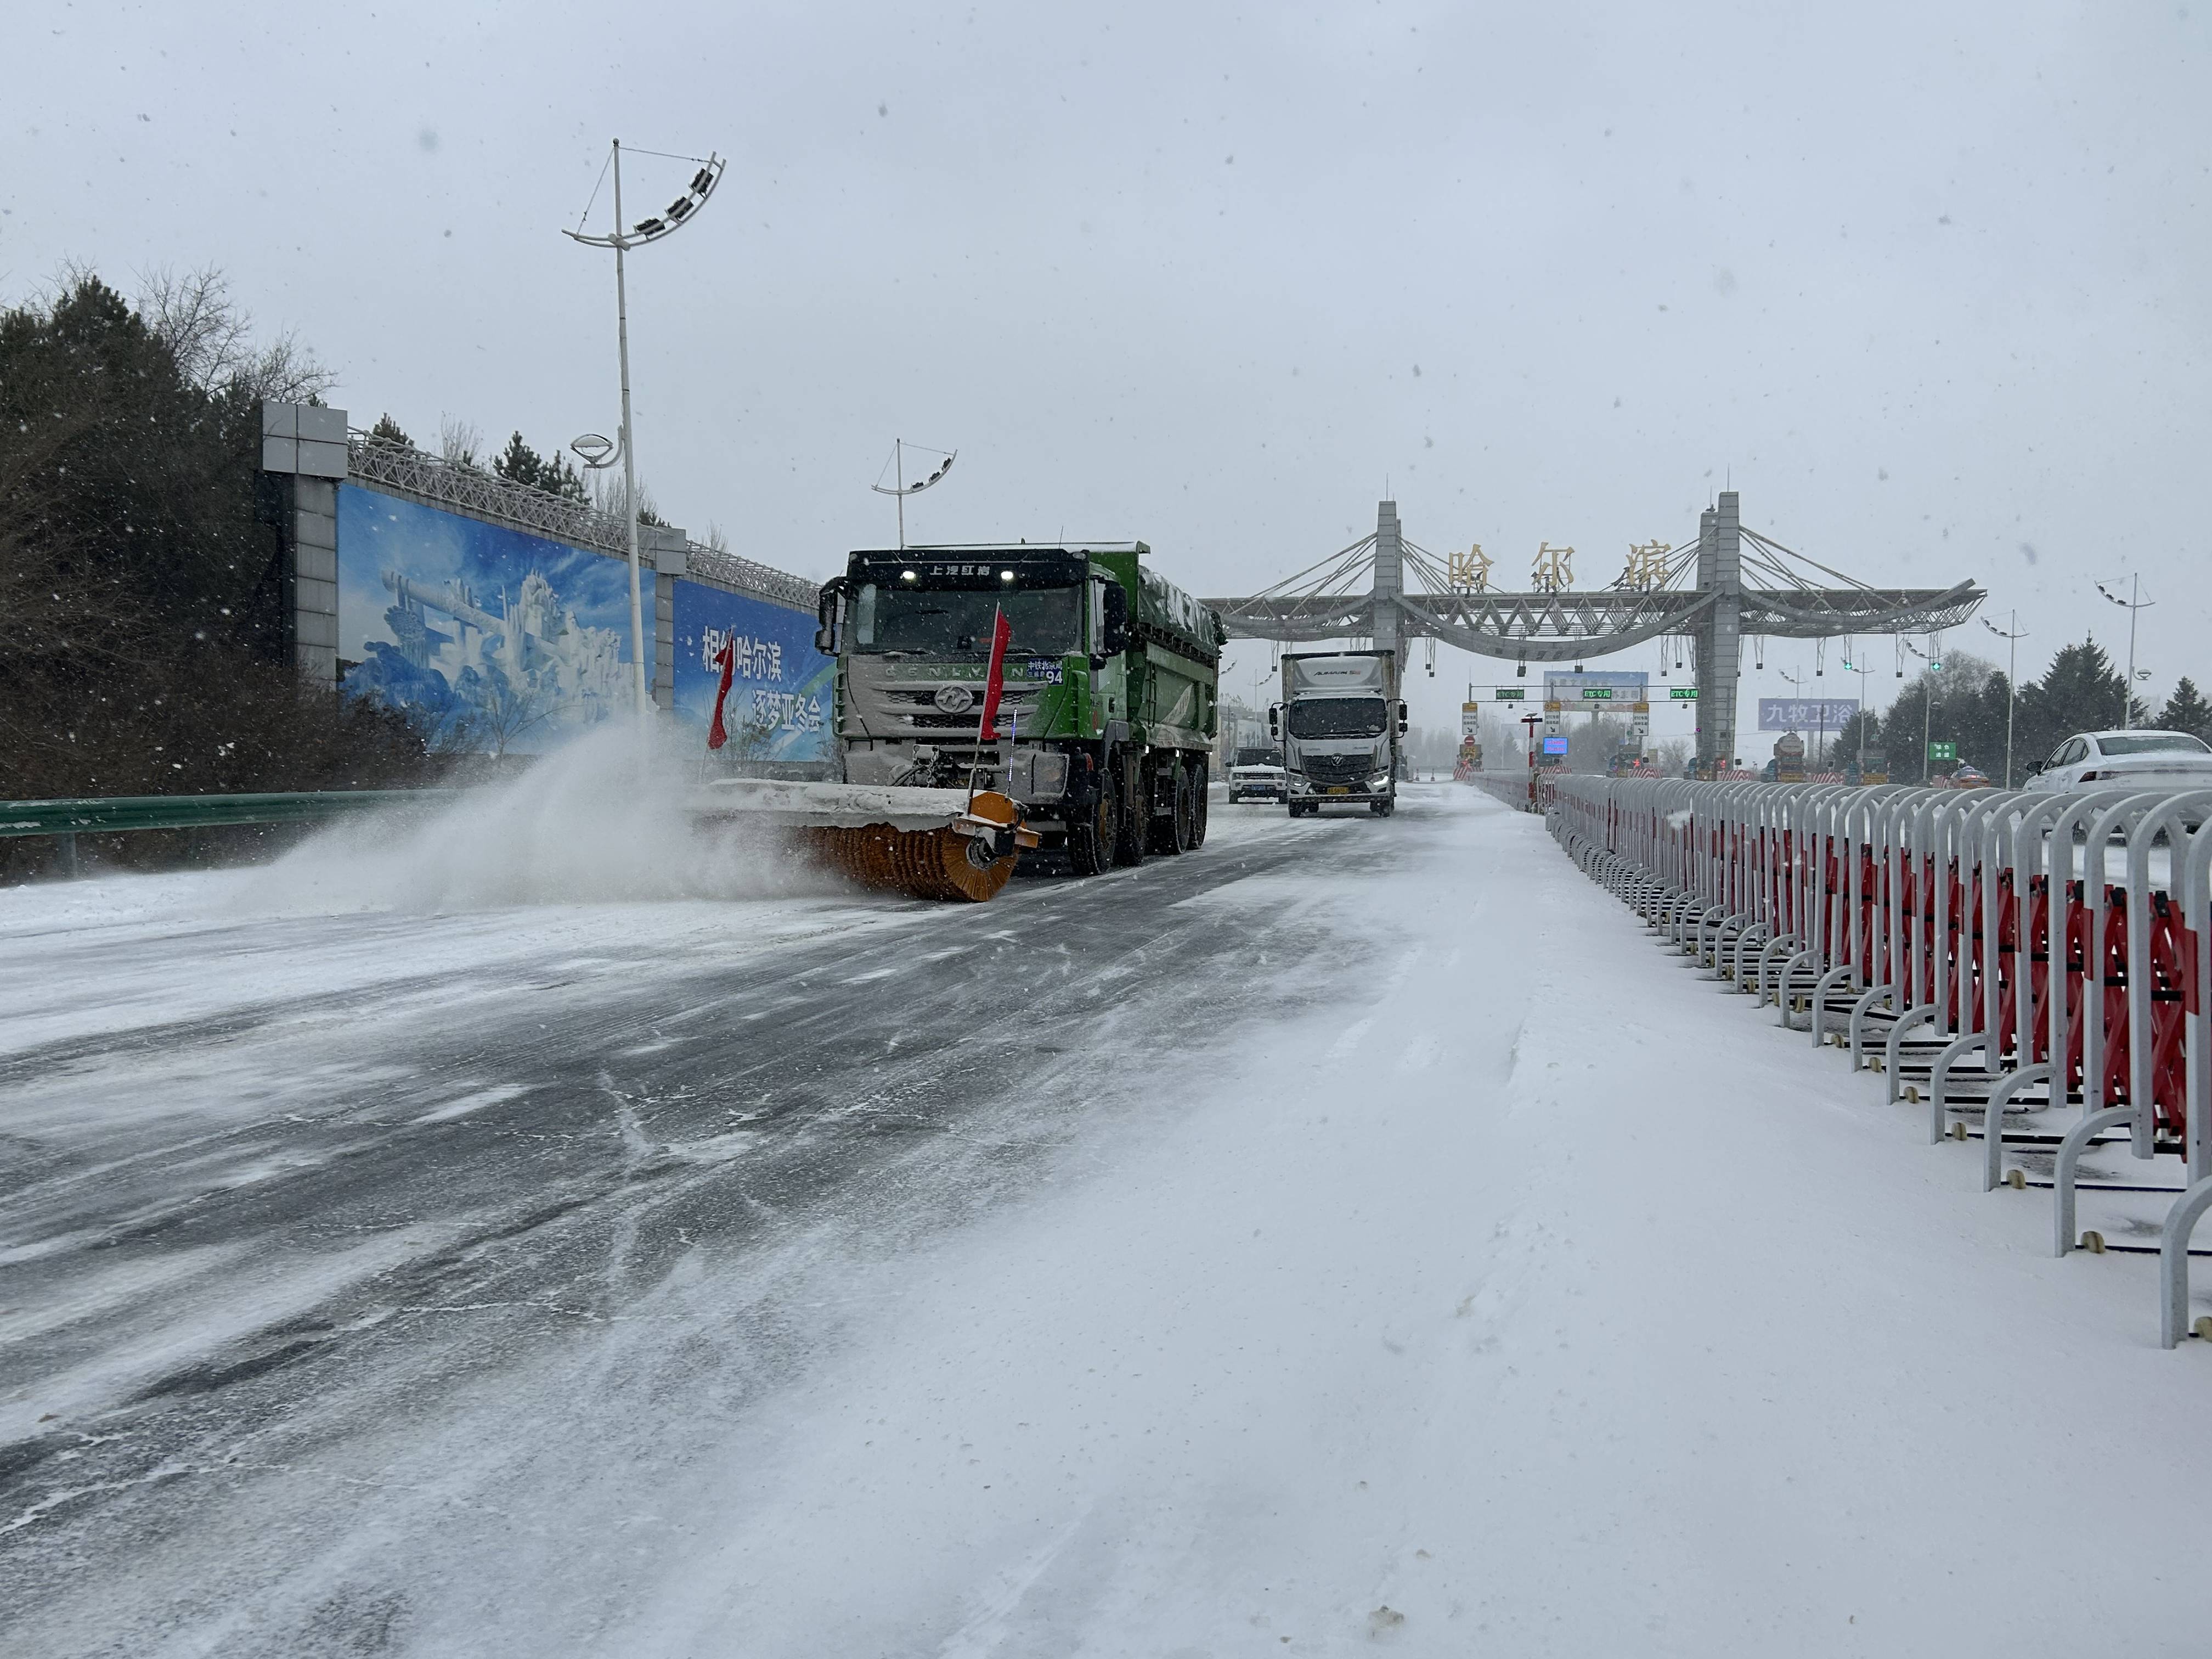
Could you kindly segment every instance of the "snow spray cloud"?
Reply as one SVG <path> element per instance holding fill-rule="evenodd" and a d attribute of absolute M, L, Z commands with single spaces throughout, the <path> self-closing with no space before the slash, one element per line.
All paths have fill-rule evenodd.
<path fill-rule="evenodd" d="M 769 830 L 724 820 L 698 824 L 685 810 L 692 764 L 658 745 L 641 755 L 635 731 L 625 725 L 577 739 L 512 780 L 470 788 L 438 805 L 343 822 L 242 880 L 233 898 L 239 908 L 310 913 L 380 909 L 439 912 L 532 905 L 760 897 L 842 891 L 834 878 L 806 865 Z"/>

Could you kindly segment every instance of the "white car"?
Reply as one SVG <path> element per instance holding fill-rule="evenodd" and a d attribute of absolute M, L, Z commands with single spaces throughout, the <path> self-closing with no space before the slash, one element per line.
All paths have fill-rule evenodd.
<path fill-rule="evenodd" d="M 1249 799 L 1279 802 L 1286 798 L 1286 775 L 1284 768 L 1278 764 L 1256 763 L 1233 767 L 1230 769 L 1228 799 L 1233 803 Z"/>
<path fill-rule="evenodd" d="M 2212 789 L 2212 747 L 2189 733 L 2150 730 L 2112 730 L 2077 734 L 2063 742 L 2046 762 L 2031 763 L 2025 787 L 2068 793 L 2118 787 L 2140 787 L 2145 791 Z"/>

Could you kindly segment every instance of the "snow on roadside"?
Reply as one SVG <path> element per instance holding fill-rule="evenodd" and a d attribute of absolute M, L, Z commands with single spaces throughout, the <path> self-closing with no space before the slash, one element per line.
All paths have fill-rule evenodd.
<path fill-rule="evenodd" d="M 1162 1115 L 1149 1150 L 929 1254 L 864 1346 L 734 1442 L 623 1647 L 641 1654 L 1054 1654 L 1424 1652 L 1883 1655 L 2193 1650 L 2212 1591 L 2172 1546 L 2197 1534 L 2212 1449 L 2166 1426 L 2191 1420 L 2207 1356 L 2155 1350 L 2148 1268 L 2139 1263 L 2046 1258 L 2040 1203 L 1976 1191 L 1964 1154 L 1919 1145 L 1910 1114 L 1668 959 L 1525 817 L 1470 805 L 1435 853 L 1347 897 L 1400 945 L 1393 966 L 1328 1020 L 1271 1034 L 1214 1076 L 1202 1110 Z M 2043 1534 L 2054 1523 L 2094 1537 L 2102 1571 L 2049 1577 Z"/>
<path fill-rule="evenodd" d="M 763 948 L 828 930 L 910 920 L 919 904 L 856 890 L 793 858 L 741 823 L 692 821 L 681 808 L 689 773 L 668 758 L 641 772 L 625 731 L 576 743 L 521 775 L 426 809 L 394 811 L 336 823 L 270 863 L 220 871 L 108 878 L 0 890 L 0 1053 L 253 1006 L 533 965 L 621 971 L 640 960 Z"/>

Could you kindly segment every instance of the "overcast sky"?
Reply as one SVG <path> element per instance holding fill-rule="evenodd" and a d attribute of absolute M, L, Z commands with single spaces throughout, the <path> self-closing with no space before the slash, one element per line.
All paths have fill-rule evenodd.
<path fill-rule="evenodd" d="M 147 269 L 220 264 L 260 322 L 293 328 L 343 375 L 334 399 L 362 426 L 386 410 L 422 441 L 449 415 L 546 447 L 617 422 L 611 258 L 566 241 L 599 175 L 608 142 L 731 158 L 726 182 L 700 220 L 630 264 L 638 455 L 663 512 L 697 533 L 719 524 L 736 550 L 818 579 L 891 534 L 890 503 L 868 493 L 896 436 L 961 452 L 955 473 L 909 514 L 915 539 L 1144 538 L 1170 580 L 1206 593 L 1249 592 L 1368 532 L 1387 489 L 1414 541 L 1437 552 L 1479 540 L 1516 587 L 1540 540 L 1575 545 L 1581 586 L 1610 580 L 1631 541 L 1686 539 L 1712 490 L 1732 480 L 1748 525 L 1870 582 L 1985 585 L 1996 619 L 2019 607 L 2025 672 L 2087 629 L 2124 649 L 2125 620 L 2090 584 L 2140 570 L 2150 598 L 2139 653 L 2160 696 L 2180 672 L 2212 681 L 2212 586 L 2205 579 L 2212 5 L 2104 3 L 1110 5 L 571 4 L 118 5 L 21 0 L 10 12 L 0 297 L 23 299 L 76 259 L 129 290 Z M 1415 718 L 1446 721 L 1466 683 L 1511 672 L 1446 649 Z M 629 179 L 637 209 L 665 203 L 690 168 L 640 156 Z M 1788 695 L 1777 669 L 1812 663 L 1810 646 L 1783 645 L 1744 695 Z M 1954 643 L 2002 659 L 2002 646 L 1972 623 Z M 1652 646 L 1591 666 L 1656 667 Z"/>

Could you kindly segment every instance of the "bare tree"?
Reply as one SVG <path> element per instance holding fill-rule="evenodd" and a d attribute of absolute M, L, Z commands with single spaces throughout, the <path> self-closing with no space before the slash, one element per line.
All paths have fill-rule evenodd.
<path fill-rule="evenodd" d="M 618 475 L 594 471 L 590 479 L 592 503 L 599 512 L 619 520 L 627 517 L 627 501 L 623 482 Z M 638 512 L 641 524 L 666 526 L 667 521 L 658 513 L 656 502 L 648 484 L 641 479 L 637 485 Z"/>
<path fill-rule="evenodd" d="M 214 266 L 180 275 L 161 267 L 143 277 L 137 308 L 153 334 L 169 349 L 185 380 L 204 393 L 233 389 L 255 400 L 301 403 L 318 400 L 337 386 L 337 374 L 323 364 L 287 329 L 260 346 L 254 343 L 252 317 L 231 298 L 227 277 Z"/>
<path fill-rule="evenodd" d="M 451 416 L 441 416 L 440 429 L 440 454 L 448 462 L 465 468 L 479 469 L 478 456 L 483 450 L 483 441 L 480 429 L 472 422 Z"/>

